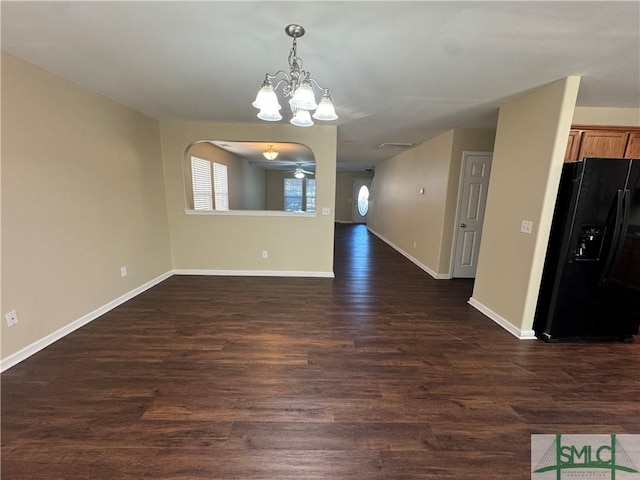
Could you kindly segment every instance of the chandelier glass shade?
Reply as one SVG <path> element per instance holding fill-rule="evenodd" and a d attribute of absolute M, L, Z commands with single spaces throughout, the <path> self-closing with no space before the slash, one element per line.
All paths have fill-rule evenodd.
<path fill-rule="evenodd" d="M 272 161 L 276 159 L 278 155 L 278 151 L 273 150 L 273 145 L 269 145 L 267 150 L 263 152 L 263 155 L 267 160 Z"/>
<path fill-rule="evenodd" d="M 289 65 L 289 73 L 281 70 L 272 75 L 267 73 L 255 100 L 252 105 L 259 110 L 257 117 L 262 120 L 269 121 L 278 121 L 283 118 L 280 112 L 282 108 L 276 93 L 281 87 L 282 94 L 287 100 L 292 113 L 291 123 L 297 126 L 306 127 L 314 125 L 313 119 L 324 121 L 332 121 L 338 118 L 329 93 L 329 89 L 321 87 L 316 80 L 311 77 L 309 72 L 303 69 L 303 62 L 297 55 L 297 39 L 305 34 L 303 26 L 292 24 L 285 27 L 286 34 L 293 38 L 293 45 L 289 53 L 288 61 Z M 319 105 L 316 101 L 314 87 L 323 92 Z M 315 111 L 312 116 L 311 111 Z"/>
<path fill-rule="evenodd" d="M 294 116 L 290 121 L 290 123 L 296 126 L 306 127 L 311 126 L 314 124 L 311 118 L 309 111 L 305 109 L 297 109 L 297 110 Z"/>

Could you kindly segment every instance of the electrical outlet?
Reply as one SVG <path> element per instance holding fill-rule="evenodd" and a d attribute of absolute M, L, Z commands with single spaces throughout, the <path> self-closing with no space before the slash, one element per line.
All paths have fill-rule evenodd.
<path fill-rule="evenodd" d="M 522 223 L 521 228 L 521 232 L 523 233 L 530 234 L 532 233 L 532 229 L 533 223 L 532 221 L 523 220 Z"/>
<path fill-rule="evenodd" d="M 126 277 L 128 275 L 127 268 L 128 267 L 124 266 L 122 267 L 121 268 L 121 277 Z"/>
<path fill-rule="evenodd" d="M 19 322 L 17 313 L 16 309 L 5 314 L 6 321 L 8 326 L 11 327 L 15 325 Z"/>
<path fill-rule="evenodd" d="M 267 250 L 263 250 L 262 253 L 262 257 L 263 259 L 267 259 L 268 257 L 268 252 Z"/>

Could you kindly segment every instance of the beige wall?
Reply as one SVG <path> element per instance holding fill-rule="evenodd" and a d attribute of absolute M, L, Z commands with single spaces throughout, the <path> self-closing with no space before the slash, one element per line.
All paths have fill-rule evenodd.
<path fill-rule="evenodd" d="M 440 251 L 440 245 L 444 224 L 445 210 L 449 171 L 454 132 L 451 130 L 377 165 L 375 178 L 372 186 L 370 211 L 367 223 L 372 230 L 415 259 L 427 268 L 430 273 L 437 273 Z M 425 189 L 424 196 L 419 193 L 421 188 Z"/>
<path fill-rule="evenodd" d="M 174 268 L 179 271 L 202 270 L 212 272 L 257 272 L 307 274 L 328 276 L 333 274 L 333 240 L 337 128 L 333 126 L 315 126 L 309 130 L 288 125 L 203 123 L 193 122 L 162 122 L 161 127 L 162 147 L 168 212 Z M 317 197 L 318 214 L 250 215 L 209 214 L 191 215 L 185 213 L 185 185 L 183 179 L 182 163 L 186 147 L 194 141 L 206 138 L 231 141 L 292 142 L 305 144 L 313 151 L 316 161 Z M 320 215 L 323 207 L 330 208 L 330 215 Z M 269 258 L 262 259 L 262 250 L 269 251 Z"/>
<path fill-rule="evenodd" d="M 86 90 L 8 54 L 2 53 L 2 277 L 2 314 L 17 308 L 19 324 L 10 328 L 2 320 L 2 359 L 14 354 L 170 270 L 171 262 L 158 122 L 95 93 Z M 122 265 L 127 267 L 129 276 L 122 278 L 120 272 Z"/>
<path fill-rule="evenodd" d="M 596 125 L 619 126 L 632 126 L 636 127 L 640 126 L 640 108 L 621 108 L 599 107 L 576 107 L 573 116 L 572 124 L 581 125 Z"/>
<path fill-rule="evenodd" d="M 353 183 L 355 179 L 364 178 L 373 178 L 374 174 L 373 171 L 337 171 L 336 186 L 336 222 L 342 222 L 349 223 L 353 221 Z"/>
<path fill-rule="evenodd" d="M 367 223 L 370 229 L 388 241 L 434 276 L 444 278 L 449 275 L 455 217 L 461 165 L 463 151 L 492 151 L 495 131 L 489 130 L 461 129 L 448 131 L 420 145 L 398 155 L 378 165 L 372 187 L 371 209 Z M 425 188 L 425 195 L 420 194 L 420 188 Z"/>
<path fill-rule="evenodd" d="M 566 145 L 566 141 L 572 120 L 580 77 L 570 77 L 540 88 L 500 108 L 480 255 L 472 302 L 488 310 L 522 332 L 531 332 L 552 216 Z M 533 220 L 533 232 L 529 235 L 520 232 L 522 220 Z"/>
<path fill-rule="evenodd" d="M 266 185 L 267 207 L 268 210 L 284 210 L 284 173 L 274 170 L 269 170 L 266 175 Z"/>
<path fill-rule="evenodd" d="M 245 210 L 260 210 L 267 209 L 267 199 L 268 197 L 266 183 L 266 171 L 265 169 L 251 163 L 245 159 L 240 162 L 241 169 L 239 173 L 240 184 L 234 187 L 237 191 L 240 200 L 237 208 Z M 235 210 L 235 206 L 229 206 Z M 228 188 L 232 188 L 231 183 Z"/>
<path fill-rule="evenodd" d="M 272 210 L 284 210 L 284 173 L 270 169 L 266 175 L 267 209 Z"/>

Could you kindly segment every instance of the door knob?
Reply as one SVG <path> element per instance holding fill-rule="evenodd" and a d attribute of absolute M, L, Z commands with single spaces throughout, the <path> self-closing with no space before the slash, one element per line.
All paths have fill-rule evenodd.
<path fill-rule="evenodd" d="M 465 223 L 461 223 L 460 226 L 460 228 L 466 228 L 466 224 Z"/>

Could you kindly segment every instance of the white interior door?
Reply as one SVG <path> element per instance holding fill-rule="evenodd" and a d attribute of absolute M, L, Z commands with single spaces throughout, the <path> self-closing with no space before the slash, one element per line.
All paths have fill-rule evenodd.
<path fill-rule="evenodd" d="M 492 153 L 463 152 L 463 156 L 460 189 L 459 193 L 456 232 L 454 240 L 453 277 L 462 278 L 474 278 L 476 273 L 478 256 L 481 238 L 492 159 Z"/>
<path fill-rule="evenodd" d="M 370 178 L 357 178 L 353 180 L 352 209 L 353 210 L 352 217 L 353 223 L 366 223 L 366 218 L 368 211 L 369 204 L 368 202 L 372 179 Z"/>

